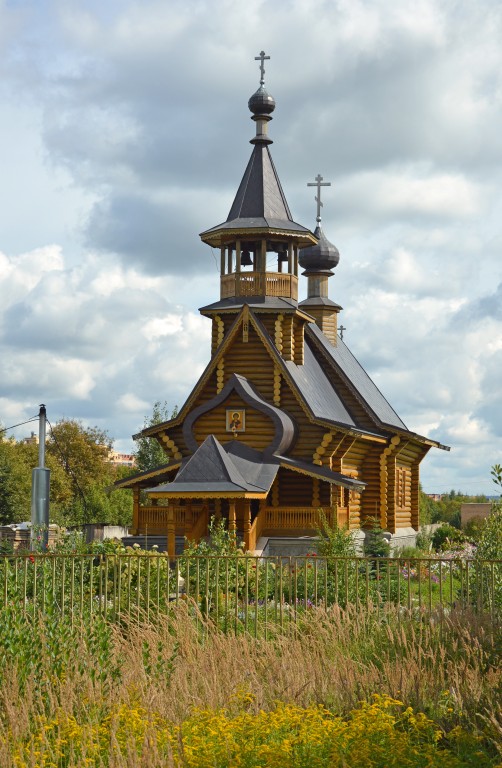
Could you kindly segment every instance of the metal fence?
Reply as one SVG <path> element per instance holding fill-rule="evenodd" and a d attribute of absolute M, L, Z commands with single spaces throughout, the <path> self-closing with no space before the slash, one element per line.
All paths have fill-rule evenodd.
<path fill-rule="evenodd" d="M 414 559 L 388 558 L 255 557 L 246 555 L 178 558 L 173 566 L 165 554 L 144 552 L 131 554 L 84 555 L 78 554 L 33 554 L 0 556 L 0 607 L 13 606 L 25 612 L 58 612 L 75 616 L 101 616 L 117 621 L 128 619 L 148 620 L 163 615 L 174 605 L 182 604 L 198 618 L 203 617 L 225 631 L 245 631 L 266 636 L 271 627 L 297 623 L 315 608 L 334 606 L 384 607 L 394 605 L 405 611 L 423 613 L 463 606 L 486 612 L 494 619 L 502 614 L 502 560 L 489 561 L 433 558 Z"/>

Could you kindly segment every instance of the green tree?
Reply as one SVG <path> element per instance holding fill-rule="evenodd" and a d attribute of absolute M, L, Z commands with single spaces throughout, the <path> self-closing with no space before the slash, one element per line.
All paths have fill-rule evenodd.
<path fill-rule="evenodd" d="M 423 490 L 420 483 L 419 496 L 419 517 L 420 525 L 427 525 L 433 522 L 433 520 L 438 518 L 439 514 L 438 510 L 437 503 L 426 494 Z"/>
<path fill-rule="evenodd" d="M 147 471 L 167 462 L 167 457 L 161 445 L 156 438 L 142 437 L 137 440 L 137 448 L 135 452 L 136 461 L 136 465 L 139 471 Z M 170 416 L 167 402 L 156 401 L 153 407 L 152 413 L 149 417 L 145 417 L 144 425 L 144 429 L 168 421 L 176 416 L 179 411 L 176 405 Z"/>
<path fill-rule="evenodd" d="M 31 479 L 32 469 L 38 464 L 38 450 L 36 445 L 19 443 L 14 440 L 0 441 L 0 524 L 6 524 L 31 520 Z"/>
<path fill-rule="evenodd" d="M 132 517 L 132 496 L 130 491 L 112 489 L 114 481 L 124 474 L 124 469 L 116 467 L 109 462 L 108 455 L 113 443 L 107 432 L 96 427 L 85 427 L 77 420 L 61 420 L 51 430 L 47 448 L 47 465 L 54 466 L 56 471 L 51 478 L 51 499 L 52 503 L 51 520 L 64 525 L 97 522 L 125 525 L 130 524 Z"/>
<path fill-rule="evenodd" d="M 390 554 L 390 544 L 385 536 L 379 520 L 376 518 L 370 521 L 370 527 L 366 534 L 364 542 L 364 554 L 369 557 L 376 558 L 387 558 Z"/>
<path fill-rule="evenodd" d="M 483 522 L 481 533 L 476 549 L 476 566 L 472 588 L 472 593 L 479 602 L 482 598 L 485 607 L 489 606 L 499 612 L 502 612 L 502 568 L 501 564 L 502 558 L 502 465 L 496 463 L 491 470 L 492 480 L 501 492 L 500 498 L 493 502 L 491 513 Z"/>
<path fill-rule="evenodd" d="M 130 492 L 113 490 L 113 482 L 125 470 L 113 466 L 108 460 L 108 454 L 112 441 L 106 432 L 96 427 L 84 427 L 80 422 L 73 420 L 62 420 L 49 429 L 46 454 L 46 466 L 51 470 L 50 487 L 50 521 L 63 525 L 75 525 L 85 522 L 107 522 L 128 525 L 132 517 L 132 498 Z M 31 520 L 31 495 L 32 469 L 38 465 L 38 445 L 12 440 L 4 441 L 0 440 L 0 524 Z"/>

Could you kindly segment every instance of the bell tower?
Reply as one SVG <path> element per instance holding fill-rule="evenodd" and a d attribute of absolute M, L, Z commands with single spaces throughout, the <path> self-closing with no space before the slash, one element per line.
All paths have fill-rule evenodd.
<path fill-rule="evenodd" d="M 272 141 L 268 134 L 268 126 L 275 108 L 275 101 L 265 88 L 264 73 L 264 62 L 270 58 L 262 51 L 256 59 L 260 61 L 260 86 L 247 103 L 256 127 L 255 136 L 250 140 L 253 150 L 226 221 L 200 234 L 203 242 L 220 249 L 220 301 L 201 310 L 205 314 L 218 310 L 241 308 L 245 304 L 266 306 L 291 311 L 297 310 L 298 292 L 298 266 L 299 250 L 318 242 L 313 233 L 293 220 L 269 148 Z"/>

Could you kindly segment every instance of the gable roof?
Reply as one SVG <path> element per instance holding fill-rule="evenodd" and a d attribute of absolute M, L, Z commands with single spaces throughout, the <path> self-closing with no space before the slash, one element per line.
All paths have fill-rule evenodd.
<path fill-rule="evenodd" d="M 327 419 L 349 426 L 356 427 L 355 422 L 316 358 L 309 344 L 305 339 L 304 354 L 304 364 L 300 366 L 291 361 L 285 361 L 286 366 L 295 384 L 316 417 Z"/>
<path fill-rule="evenodd" d="M 286 380 L 297 395 L 300 402 L 313 419 L 336 424 L 343 430 L 385 440 L 386 436 L 379 433 L 376 423 L 374 431 L 358 425 L 341 400 L 331 380 L 323 371 L 316 358 L 315 350 L 310 357 L 311 368 L 286 362 L 279 353 L 270 335 L 260 319 L 249 307 L 249 321 L 255 328 L 271 358 L 281 369 Z M 195 399 L 203 389 L 211 374 L 216 370 L 218 362 L 223 356 L 237 334 L 242 321 L 243 307 L 207 366 L 205 370 L 176 417 L 168 421 L 145 428 L 133 438 L 153 436 L 179 425 L 191 417 L 190 409 Z M 251 383 L 241 376 L 240 380 L 251 387 Z M 318 391 L 321 384 L 326 387 L 324 392 Z M 307 330 L 318 327 L 308 324 Z M 331 346 L 327 339 L 321 334 L 329 346 Z M 403 425 L 400 429 L 406 429 Z"/>

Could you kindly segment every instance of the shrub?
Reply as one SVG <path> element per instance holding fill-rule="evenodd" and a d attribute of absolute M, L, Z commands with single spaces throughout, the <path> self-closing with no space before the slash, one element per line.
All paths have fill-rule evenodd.
<path fill-rule="evenodd" d="M 456 528 L 449 524 L 445 523 L 435 530 L 431 537 L 432 547 L 437 552 L 443 551 L 448 549 L 455 545 L 464 544 L 467 540 L 466 536 Z"/>

